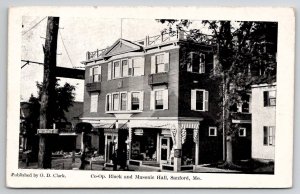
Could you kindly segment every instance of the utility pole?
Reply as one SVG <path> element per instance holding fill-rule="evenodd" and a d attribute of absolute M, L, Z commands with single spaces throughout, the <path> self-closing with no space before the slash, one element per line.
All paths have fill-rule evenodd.
<path fill-rule="evenodd" d="M 38 132 L 40 137 L 39 142 L 38 165 L 39 168 L 45 168 L 43 169 L 51 168 L 51 159 L 52 151 L 51 140 L 55 134 L 58 135 L 57 130 L 48 130 L 55 127 L 53 125 L 54 121 L 53 117 L 55 113 L 53 109 L 55 102 L 55 91 L 56 77 L 55 73 L 56 65 L 57 43 L 58 30 L 59 26 L 59 17 L 48 17 L 47 26 L 46 37 L 44 51 L 44 73 L 42 93 L 41 99 L 40 118 L 40 128 Z"/>

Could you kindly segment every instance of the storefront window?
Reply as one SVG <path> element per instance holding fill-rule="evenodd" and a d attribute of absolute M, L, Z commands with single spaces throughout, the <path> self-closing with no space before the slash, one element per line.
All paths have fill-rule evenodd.
<path fill-rule="evenodd" d="M 157 152 L 156 148 L 157 144 L 157 131 L 152 131 L 145 129 L 135 129 L 133 136 L 131 148 L 131 159 L 137 160 L 150 161 L 156 161 L 157 159 Z"/>
<path fill-rule="evenodd" d="M 193 137 L 193 129 L 186 129 L 186 138 L 185 142 L 182 146 L 182 165 L 193 165 L 195 162 L 195 145 Z"/>

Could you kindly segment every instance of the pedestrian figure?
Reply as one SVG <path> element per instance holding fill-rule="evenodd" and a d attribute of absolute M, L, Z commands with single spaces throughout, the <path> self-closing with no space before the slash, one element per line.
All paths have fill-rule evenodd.
<path fill-rule="evenodd" d="M 122 150 L 120 153 L 120 158 L 119 156 L 120 160 L 119 158 L 120 164 L 120 169 L 125 170 L 125 169 L 127 165 L 127 154 L 125 150 Z"/>
<path fill-rule="evenodd" d="M 117 169 L 118 161 L 117 151 L 113 151 L 115 152 L 112 154 L 113 170 L 114 171 L 118 170 Z"/>

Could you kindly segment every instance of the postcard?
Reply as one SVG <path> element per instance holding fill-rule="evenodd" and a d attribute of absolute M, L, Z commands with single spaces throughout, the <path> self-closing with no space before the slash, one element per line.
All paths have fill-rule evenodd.
<path fill-rule="evenodd" d="M 292 8 L 257 7 L 146 7 L 34 7 L 13 7 L 9 9 L 8 45 L 7 130 L 6 179 L 8 187 L 19 188 L 285 188 L 292 187 L 294 83 L 295 31 L 295 16 Z"/>

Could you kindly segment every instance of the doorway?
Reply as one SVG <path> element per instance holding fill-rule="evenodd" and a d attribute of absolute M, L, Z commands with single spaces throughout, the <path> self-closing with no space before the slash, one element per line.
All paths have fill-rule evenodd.
<path fill-rule="evenodd" d="M 167 163 L 168 159 L 169 159 L 170 151 L 170 137 L 161 137 L 160 142 L 160 161 L 163 163 Z"/>
<path fill-rule="evenodd" d="M 115 135 L 106 135 L 107 143 L 105 148 L 106 152 L 105 157 L 105 162 L 110 163 L 111 163 L 112 159 L 112 155 L 115 151 L 117 148 L 117 136 Z"/>

